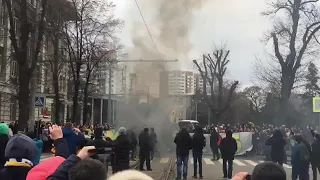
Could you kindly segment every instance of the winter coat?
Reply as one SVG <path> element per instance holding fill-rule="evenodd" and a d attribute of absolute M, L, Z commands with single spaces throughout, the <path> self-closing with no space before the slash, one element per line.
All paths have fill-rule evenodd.
<path fill-rule="evenodd" d="M 9 139 L 10 138 L 6 135 L 0 135 L 0 170 L 2 169 L 6 161 L 5 158 L 5 149 Z"/>
<path fill-rule="evenodd" d="M 63 137 L 66 139 L 68 146 L 70 154 L 76 154 L 77 148 L 79 146 L 84 143 L 85 139 L 84 135 L 81 133 L 75 134 L 71 128 L 64 128 L 63 131 Z"/>
<path fill-rule="evenodd" d="M 219 135 L 215 130 L 211 133 L 210 138 L 210 146 L 213 150 L 214 149 L 218 148 Z"/>
<path fill-rule="evenodd" d="M 181 130 L 181 131 L 177 133 L 175 139 L 174 138 L 174 142 L 176 145 L 176 155 L 178 156 L 185 157 L 189 156 L 189 152 L 191 148 L 192 150 L 192 139 L 188 132 L 184 129 Z"/>
<path fill-rule="evenodd" d="M 61 164 L 65 161 L 65 158 L 58 156 L 54 157 L 42 162 L 30 170 L 27 176 L 26 180 L 46 180 L 47 178 L 48 177 L 55 172 L 60 165 Z"/>
<path fill-rule="evenodd" d="M 226 137 L 222 139 L 220 144 L 220 148 L 222 159 L 231 160 L 233 160 L 236 152 L 237 152 L 237 144 L 236 140 L 232 137 L 232 134 L 229 134 L 227 133 Z"/>
<path fill-rule="evenodd" d="M 47 180 L 69 180 L 68 175 L 69 170 L 74 166 L 81 160 L 78 156 L 74 155 L 71 155 L 57 168 L 55 172 L 48 177 Z"/>
<path fill-rule="evenodd" d="M 151 145 L 151 138 L 149 134 L 145 132 L 143 132 L 139 134 L 139 142 L 140 150 L 140 154 L 149 154 L 152 148 Z"/>
<path fill-rule="evenodd" d="M 293 146 L 291 154 L 291 163 L 293 167 L 294 165 L 295 170 L 299 172 L 304 167 L 309 167 L 309 161 L 310 160 L 306 161 L 301 160 L 301 153 L 300 155 L 301 151 L 302 145 L 306 145 L 301 143 L 303 142 L 300 143 L 297 143 Z M 305 147 L 309 150 L 308 151 L 310 150 L 308 146 Z"/>
<path fill-rule="evenodd" d="M 114 143 L 115 147 L 115 152 L 116 162 L 113 170 L 116 172 L 124 170 L 129 169 L 129 165 L 130 157 L 129 157 L 131 146 L 130 142 L 127 136 L 125 135 L 119 135 L 115 141 Z"/>
<path fill-rule="evenodd" d="M 28 173 L 31 169 L 31 167 L 25 167 L 11 166 L 9 167 L 5 167 L 5 168 L 1 170 L 0 175 L 0 179 L 3 180 L 26 180 L 26 178 Z"/>
<path fill-rule="evenodd" d="M 267 147 L 268 146 L 271 146 L 271 159 L 275 161 L 283 161 L 285 157 L 284 146 L 285 148 L 286 142 L 283 138 L 281 131 L 277 130 L 276 130 L 273 135 L 273 136 L 269 138 L 266 142 Z"/>
<path fill-rule="evenodd" d="M 202 152 L 203 149 L 206 145 L 206 140 L 203 134 L 199 133 L 194 133 L 192 137 L 192 148 L 193 152 Z"/>
<path fill-rule="evenodd" d="M 319 167 L 320 167 L 320 157 L 318 153 L 320 152 L 320 141 L 317 141 L 317 140 L 313 142 L 311 146 L 312 151 L 311 154 L 311 160 L 312 166 Z"/>

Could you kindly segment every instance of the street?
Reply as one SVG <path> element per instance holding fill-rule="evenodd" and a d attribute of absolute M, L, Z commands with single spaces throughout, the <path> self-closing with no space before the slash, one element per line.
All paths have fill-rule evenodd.
<path fill-rule="evenodd" d="M 216 161 L 211 161 L 211 155 L 204 155 L 202 159 L 203 161 L 203 173 L 204 179 L 217 180 L 221 180 L 223 175 L 222 168 L 222 160 Z M 236 157 L 234 161 L 233 168 L 233 175 L 239 172 L 248 172 L 251 174 L 255 166 L 260 163 L 264 162 L 262 157 L 253 157 Z M 175 158 L 171 155 L 167 157 L 156 158 L 151 162 L 151 166 L 154 171 L 147 171 L 143 172 L 156 179 L 160 176 L 167 166 L 169 162 L 170 158 Z M 189 159 L 188 174 L 188 179 L 192 179 L 193 171 L 193 159 L 191 155 Z M 290 164 L 284 164 L 283 167 L 287 174 L 287 180 L 291 180 L 291 170 L 292 168 Z M 47 160 L 54 155 L 47 153 L 41 156 L 41 161 Z M 312 172 L 311 167 L 309 174 L 311 178 Z M 135 162 L 130 162 L 131 165 Z"/>
<path fill-rule="evenodd" d="M 204 155 L 203 159 L 203 173 L 204 179 L 211 180 L 221 180 L 223 176 L 222 165 L 222 160 L 216 161 L 211 161 L 212 157 L 208 155 Z M 234 175 L 239 172 L 249 172 L 249 174 L 252 174 L 252 172 L 255 166 L 260 163 L 264 162 L 262 158 L 263 157 L 236 157 L 233 164 L 233 175 Z M 188 174 L 188 179 L 194 179 L 192 178 L 193 172 L 193 160 L 191 155 L 189 159 Z M 292 168 L 290 164 L 284 164 L 283 167 L 287 174 L 287 180 L 291 180 L 291 170 Z M 169 157 L 164 157 L 159 159 L 160 164 L 165 164 L 169 162 Z M 310 167 L 310 173 L 309 171 L 310 178 L 312 175 L 312 171 Z M 158 163 L 158 162 L 152 162 L 154 163 Z"/>

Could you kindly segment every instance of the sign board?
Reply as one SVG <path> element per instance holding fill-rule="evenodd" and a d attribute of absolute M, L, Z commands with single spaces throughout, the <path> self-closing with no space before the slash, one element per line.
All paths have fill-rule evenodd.
<path fill-rule="evenodd" d="M 313 100 L 313 112 L 315 112 L 320 113 L 320 97 L 314 97 Z"/>
<path fill-rule="evenodd" d="M 38 108 L 44 108 L 45 106 L 45 97 L 43 96 L 36 96 L 35 99 L 35 107 Z"/>

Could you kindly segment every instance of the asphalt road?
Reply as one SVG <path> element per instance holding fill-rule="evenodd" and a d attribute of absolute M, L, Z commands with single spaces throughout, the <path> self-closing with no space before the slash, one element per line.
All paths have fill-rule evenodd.
<path fill-rule="evenodd" d="M 203 174 L 204 180 L 221 180 L 223 176 L 222 165 L 222 160 L 216 161 L 211 161 L 211 156 L 207 155 L 204 155 L 202 161 L 203 159 Z M 239 172 L 247 172 L 251 175 L 255 166 L 260 163 L 264 162 L 262 157 L 236 157 L 233 166 L 233 175 L 234 175 Z M 192 180 L 193 172 L 193 160 L 191 155 L 189 160 L 188 167 L 188 179 Z M 292 168 L 290 164 L 284 164 L 283 167 L 287 174 L 287 180 L 291 180 L 291 172 Z M 159 158 L 158 162 L 155 163 L 165 164 L 169 162 L 168 157 L 162 157 L 164 158 Z M 310 167 L 310 177 L 312 177 L 312 171 Z"/>

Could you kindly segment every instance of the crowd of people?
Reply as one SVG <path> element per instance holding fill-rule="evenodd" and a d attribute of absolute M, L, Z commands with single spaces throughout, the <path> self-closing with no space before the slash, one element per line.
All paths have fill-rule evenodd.
<path fill-rule="evenodd" d="M 288 128 L 285 126 L 278 127 L 271 125 L 267 125 L 257 126 L 252 123 L 230 126 L 228 125 L 214 125 L 203 128 L 199 127 L 194 127 L 194 134 L 191 136 L 186 128 L 181 128 L 180 132 L 175 137 L 177 161 L 177 179 L 187 179 L 189 150 L 192 150 L 194 171 L 193 178 L 203 178 L 202 173 L 202 151 L 206 144 L 204 133 L 206 131 L 210 133 L 210 145 L 213 156 L 213 161 L 219 160 L 221 156 L 223 162 L 223 179 L 232 179 L 233 163 L 234 157 L 237 150 L 237 145 L 236 141 L 232 136 L 232 132 L 252 132 L 252 140 L 253 146 L 251 154 L 258 155 L 265 155 L 267 163 L 263 163 L 255 167 L 255 169 L 251 177 L 248 173 L 241 173 L 235 176 L 233 179 L 248 179 L 250 178 L 255 180 L 274 179 L 286 179 L 286 174 L 282 167 L 283 163 L 287 163 L 287 149 L 291 149 L 292 180 L 300 179 L 301 180 L 309 180 L 309 167 L 311 163 L 313 174 L 313 180 L 317 180 L 317 170 L 320 174 L 320 156 L 316 156 L 320 151 L 320 135 L 318 132 L 318 128 L 312 129 L 309 125 L 305 128 L 301 127 L 296 127 Z M 256 173 L 256 170 L 259 171 L 265 167 L 268 167 L 273 170 L 269 172 Z M 222 139 L 220 133 L 225 133 L 226 137 Z M 257 174 L 261 174 L 259 178 L 254 178 Z M 265 147 L 269 147 L 270 151 L 268 152 Z M 274 172 L 278 172 L 276 176 Z"/>
<path fill-rule="evenodd" d="M 86 126 L 76 127 L 71 123 L 67 123 L 62 126 L 47 124 L 42 124 L 40 129 L 35 129 L 38 133 L 29 132 L 23 133 L 16 131 L 16 123 L 8 124 L 0 123 L 0 179 L 11 180 L 38 180 L 43 179 L 56 180 L 79 180 L 86 179 L 105 180 L 107 175 L 108 166 L 111 164 L 113 174 L 130 168 L 130 160 L 135 160 L 137 146 L 139 147 L 140 171 L 144 171 L 144 162 L 146 162 L 147 170 L 152 171 L 150 162 L 153 158 L 154 154 L 154 148 L 157 141 L 157 136 L 153 128 L 144 127 L 137 139 L 133 128 L 128 130 L 124 127 L 120 127 L 117 132 L 118 136 L 113 140 L 104 133 L 112 128 L 107 125 L 97 125 L 93 127 Z M 41 153 L 46 149 L 44 141 L 51 141 L 53 145 L 50 149 L 54 153 L 54 157 L 40 163 Z"/>

